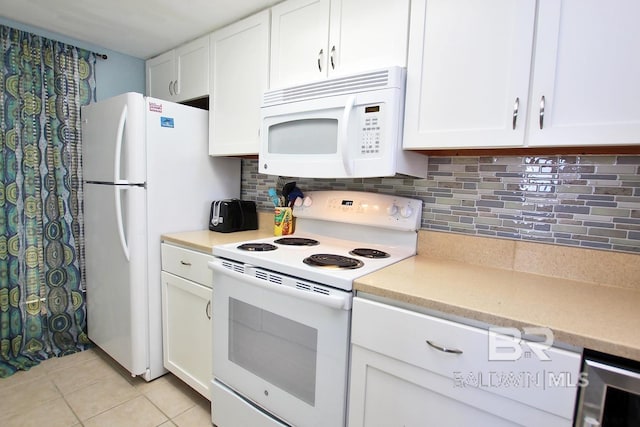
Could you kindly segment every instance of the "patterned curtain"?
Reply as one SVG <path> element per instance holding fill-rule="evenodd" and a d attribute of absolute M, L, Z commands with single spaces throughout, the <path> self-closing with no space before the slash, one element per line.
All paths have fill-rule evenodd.
<path fill-rule="evenodd" d="M 5 377 L 20 369 L 27 369 L 45 359 L 77 352 L 90 346 L 86 333 L 85 302 L 81 287 L 83 240 L 81 218 L 81 136 L 80 107 L 95 100 L 95 54 L 32 34 L 0 25 L 0 99 L 2 106 L 0 116 L 0 377 Z"/>

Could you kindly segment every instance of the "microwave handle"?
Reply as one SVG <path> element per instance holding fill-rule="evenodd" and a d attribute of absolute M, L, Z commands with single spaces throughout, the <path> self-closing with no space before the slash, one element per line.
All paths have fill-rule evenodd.
<path fill-rule="evenodd" d="M 350 117 L 356 101 L 355 96 L 351 95 L 346 99 L 342 121 L 342 127 L 341 131 L 340 142 L 343 165 L 347 176 L 353 175 L 353 161 L 349 155 L 349 151 L 348 134 Z"/>

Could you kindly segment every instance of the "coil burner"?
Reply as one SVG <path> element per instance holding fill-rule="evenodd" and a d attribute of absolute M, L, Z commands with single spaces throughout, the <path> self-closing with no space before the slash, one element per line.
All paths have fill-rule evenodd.
<path fill-rule="evenodd" d="M 237 248 L 241 250 L 249 251 L 254 252 L 263 252 L 276 250 L 278 246 L 268 243 L 254 243 L 248 242 L 250 243 L 245 243 L 238 246 Z"/>
<path fill-rule="evenodd" d="M 274 243 L 291 246 L 315 246 L 319 244 L 319 241 L 315 240 L 315 239 L 295 237 L 285 237 L 277 239 Z"/>
<path fill-rule="evenodd" d="M 333 269 L 354 269 L 362 267 L 364 263 L 358 259 L 332 254 L 314 254 L 302 260 L 304 263 L 311 266 Z"/>
<path fill-rule="evenodd" d="M 367 248 L 356 248 L 349 252 L 350 254 L 367 258 L 374 259 L 388 258 L 390 255 L 386 252 L 375 249 Z"/>

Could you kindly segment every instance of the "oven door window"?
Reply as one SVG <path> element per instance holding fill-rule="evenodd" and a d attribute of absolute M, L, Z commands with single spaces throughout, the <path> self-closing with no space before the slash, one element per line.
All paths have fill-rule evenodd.
<path fill-rule="evenodd" d="M 609 427 L 623 427 L 640 426 L 640 395 L 612 386 L 606 386 L 605 401 L 603 413 L 602 426 Z"/>
<path fill-rule="evenodd" d="M 272 154 L 281 154 L 304 155 L 336 154 L 338 149 L 338 129 L 339 123 L 337 119 L 327 118 L 309 118 L 307 119 L 298 119 L 279 123 L 272 125 L 268 128 L 268 152 Z"/>
<path fill-rule="evenodd" d="M 314 407 L 315 404 L 316 370 L 318 330 L 233 298 L 229 298 L 229 331 L 228 356 L 229 360 Z"/>

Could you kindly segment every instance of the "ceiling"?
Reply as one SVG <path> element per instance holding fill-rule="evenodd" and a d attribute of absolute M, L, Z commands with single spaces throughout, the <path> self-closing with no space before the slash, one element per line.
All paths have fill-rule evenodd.
<path fill-rule="evenodd" d="M 282 0 L 79 0 L 0 0 L 0 16 L 24 24 L 68 37 L 107 49 L 143 59 L 147 59 L 214 30 L 273 5 Z"/>

